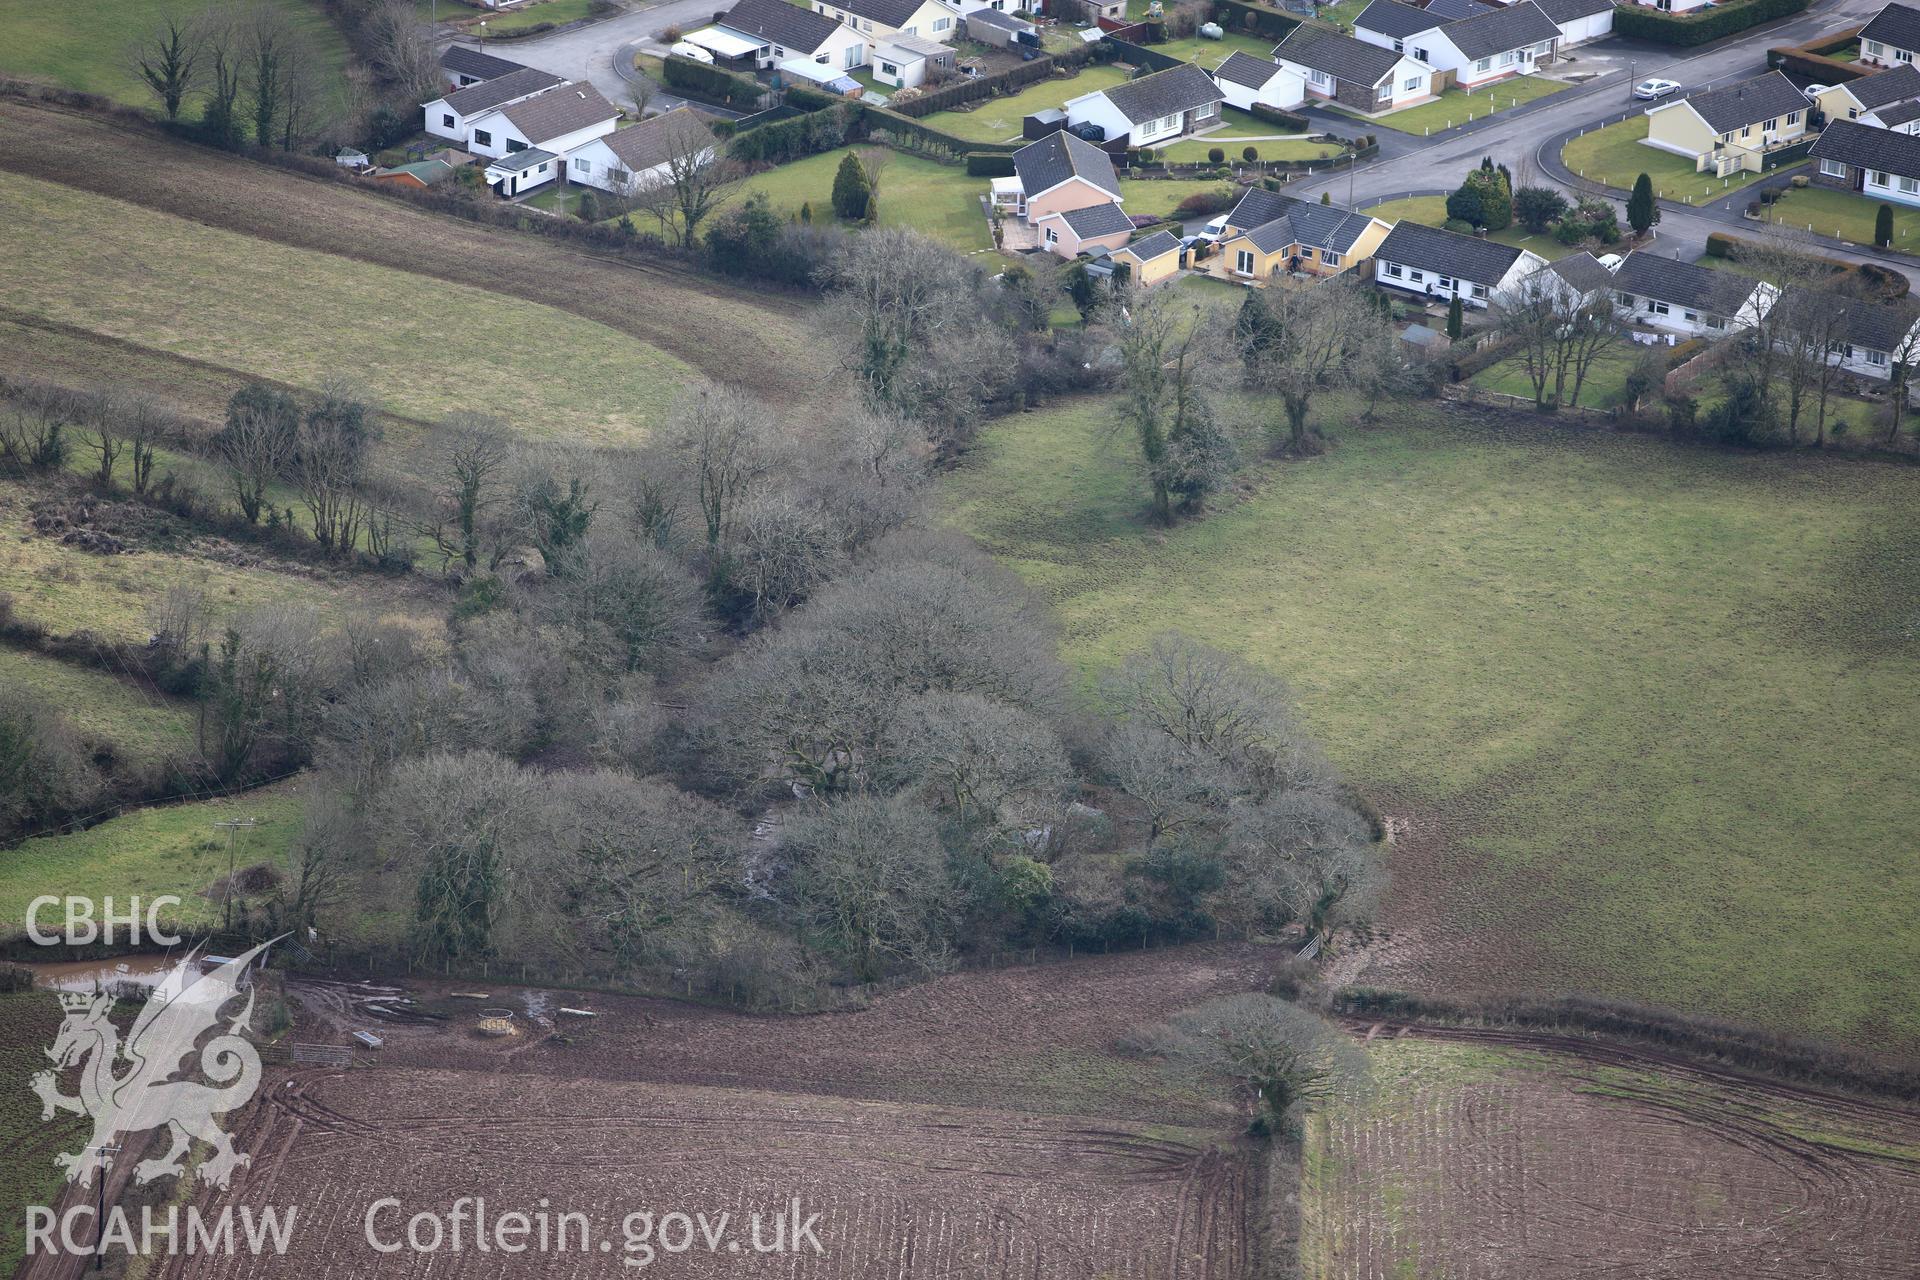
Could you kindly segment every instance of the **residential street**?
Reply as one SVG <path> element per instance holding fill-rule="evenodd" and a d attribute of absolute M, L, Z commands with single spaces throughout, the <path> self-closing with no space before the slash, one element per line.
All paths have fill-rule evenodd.
<path fill-rule="evenodd" d="M 1697 52 L 1623 39 L 1608 39 L 1575 50 L 1561 69 L 1598 78 L 1524 108 L 1429 139 L 1413 137 L 1322 109 L 1309 111 L 1328 130 L 1350 136 L 1371 131 L 1381 140 L 1381 156 L 1350 173 L 1344 170 L 1300 181 L 1288 189 L 1308 199 L 1328 190 L 1337 202 L 1364 205 L 1399 196 L 1450 190 L 1464 170 L 1489 155 L 1510 168 L 1517 180 L 1573 188 L 1551 173 L 1549 147 L 1571 131 L 1614 119 L 1638 106 L 1630 96 L 1631 85 L 1654 75 L 1674 80 L 1691 90 L 1764 72 L 1767 48 L 1864 21 L 1881 7 L 1881 0 L 1817 0 L 1807 12 L 1750 31 Z M 499 54 L 559 75 L 588 80 L 615 102 L 629 101 L 633 52 L 644 47 L 663 52 L 657 37 L 670 27 L 688 30 L 710 21 L 726 0 L 664 0 L 611 19 L 533 39 L 492 45 Z M 1700 255 L 1710 231 L 1740 225 L 1739 196 L 1715 211 L 1664 204 L 1656 250 L 1690 260 Z M 1920 280 L 1920 270 L 1904 259 L 1834 248 L 1835 256 L 1888 263 Z M 661 109 L 678 105 L 682 100 L 662 92 L 653 99 Z"/>
<path fill-rule="evenodd" d="M 1549 173 L 1541 155 L 1547 144 L 1582 126 L 1612 120 L 1638 106 L 1630 96 L 1631 85 L 1654 75 L 1678 81 L 1689 90 L 1765 72 L 1767 48 L 1865 21 L 1881 7 L 1880 0 L 1818 0 L 1808 11 L 1695 53 L 1613 38 L 1574 50 L 1572 71 L 1604 70 L 1603 79 L 1540 101 L 1540 105 L 1429 141 L 1375 129 L 1382 142 L 1382 157 L 1350 174 L 1344 171 L 1294 184 L 1289 190 L 1311 199 L 1328 190 L 1336 201 L 1363 205 L 1394 196 L 1450 190 L 1464 171 L 1486 155 L 1508 166 L 1518 181 L 1572 188 Z M 1741 224 L 1742 195 L 1714 213 L 1663 202 L 1656 251 L 1690 260 L 1701 255 L 1709 232 Z M 1908 259 L 1832 248 L 1833 255 L 1893 265 L 1920 281 L 1920 272 Z M 1338 133 L 1366 132 L 1352 118 L 1324 112 L 1315 113 Z"/>

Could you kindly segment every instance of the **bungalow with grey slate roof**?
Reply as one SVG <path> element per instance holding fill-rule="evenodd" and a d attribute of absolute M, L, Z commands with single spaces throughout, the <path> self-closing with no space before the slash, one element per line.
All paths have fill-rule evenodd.
<path fill-rule="evenodd" d="M 1614 5 L 1613 0 L 1534 0 L 1534 2 L 1561 32 L 1558 49 L 1562 51 L 1612 34 Z"/>
<path fill-rule="evenodd" d="M 1853 375 L 1883 381 L 1889 380 L 1894 366 L 1920 361 L 1920 303 L 1908 297 L 1885 303 L 1806 289 L 1791 289 L 1777 300 L 1781 323 L 1774 326 L 1777 346 L 1791 346 L 1796 330 L 1808 337 L 1825 338 L 1828 348 L 1827 362 Z"/>
<path fill-rule="evenodd" d="M 1405 53 L 1350 37 L 1314 23 L 1302 23 L 1272 50 L 1272 56 L 1284 67 L 1302 76 L 1309 98 L 1331 101 L 1363 113 L 1378 114 L 1432 98 L 1432 67 Z"/>
<path fill-rule="evenodd" d="M 1561 33 L 1557 24 L 1532 0 L 1521 0 L 1507 7 L 1472 17 L 1446 23 L 1419 37 L 1426 56 L 1415 54 L 1434 69 L 1453 71 L 1455 84 L 1466 90 L 1514 76 L 1527 74 L 1554 61 Z"/>
<path fill-rule="evenodd" d="M 1336 206 L 1302 201 L 1280 193 L 1255 188 L 1249 190 L 1225 217 L 1220 253 L 1208 260 L 1209 273 L 1225 281 L 1266 285 L 1276 274 L 1332 276 L 1354 269 L 1371 258 L 1390 231 L 1389 223 Z"/>
<path fill-rule="evenodd" d="M 1305 80 L 1297 71 L 1290 70 L 1270 59 L 1265 59 L 1236 50 L 1215 68 L 1213 75 L 1227 103 L 1242 110 L 1248 110 L 1257 105 L 1286 110 L 1298 107 L 1305 101 Z"/>
<path fill-rule="evenodd" d="M 683 176 L 694 173 L 715 158 L 716 139 L 698 114 L 684 105 L 588 142 L 569 155 L 568 180 L 623 194 L 645 190 L 671 178 L 676 171 Z"/>
<path fill-rule="evenodd" d="M 456 90 L 526 69 L 522 64 L 492 55 L 478 49 L 452 44 L 440 55 L 439 64 L 451 87 Z"/>
<path fill-rule="evenodd" d="M 1860 61 L 1877 66 L 1913 65 L 1920 50 L 1920 9 L 1900 4 L 1888 4 L 1860 31 Z"/>
<path fill-rule="evenodd" d="M 1814 182 L 1826 186 L 1898 204 L 1920 206 L 1920 136 L 1874 128 L 1855 121 L 1831 121 L 1815 142 L 1809 155 L 1816 161 Z"/>
<path fill-rule="evenodd" d="M 1720 336 L 1758 326 L 1780 293 L 1772 284 L 1734 273 L 1638 251 L 1629 254 L 1613 272 L 1616 307 L 1622 316 L 1647 327 L 1690 336 Z"/>
<path fill-rule="evenodd" d="M 488 183 L 505 196 L 512 196 L 561 177 L 568 157 L 588 143 L 613 132 L 622 113 L 589 84 L 569 82 L 498 108 L 472 119 L 467 150 L 497 162 L 488 168 Z M 549 167 L 521 159 L 527 151 L 537 151 L 556 163 Z"/>
<path fill-rule="evenodd" d="M 1920 119 L 1920 69 L 1910 65 L 1902 66 L 1827 88 L 1815 96 L 1816 103 L 1830 121 L 1854 121 L 1871 126 L 1916 133 L 1915 121 Z"/>
<path fill-rule="evenodd" d="M 858 68 L 868 62 L 870 41 L 857 30 L 823 15 L 780 0 L 740 0 L 710 26 L 685 36 L 686 41 L 722 57 L 763 71 L 791 59 L 806 59 L 818 65 L 841 71 Z"/>
<path fill-rule="evenodd" d="M 1134 229 L 1132 221 L 1116 201 L 1042 214 L 1036 221 L 1043 247 L 1059 256 L 1072 258 L 1097 246 L 1111 251 L 1124 246 L 1131 237 Z"/>
<path fill-rule="evenodd" d="M 469 141 L 473 121 L 504 105 L 526 99 L 562 83 L 562 78 L 546 72 L 522 67 L 445 95 L 423 105 L 424 129 L 428 134 L 460 143 L 464 147 Z"/>
<path fill-rule="evenodd" d="M 1529 276 L 1546 265 L 1544 258 L 1520 248 L 1402 220 L 1396 223 L 1374 253 L 1375 279 L 1379 285 L 1411 292 L 1432 301 L 1446 301 L 1458 296 L 1466 306 L 1485 308 L 1513 292 Z"/>
<path fill-rule="evenodd" d="M 1112 204 L 1122 200 L 1120 182 L 1110 157 L 1102 148 L 1066 131 L 1057 131 L 1013 152 L 1014 175 L 992 180 L 992 204 L 1002 216 L 1016 219 L 1029 228 L 1034 228 L 1034 241 L 1039 242 L 1038 225 L 1040 218 L 1090 206 Z"/>
<path fill-rule="evenodd" d="M 1698 170 L 1724 176 L 1739 171 L 1758 172 L 1764 169 L 1766 153 L 1804 141 L 1809 127 L 1810 103 L 1782 73 L 1775 71 L 1661 104 L 1646 111 L 1648 130 L 1645 145 L 1693 159 Z"/>
<path fill-rule="evenodd" d="M 1066 101 L 1064 108 L 1070 128 L 1093 126 L 1104 131 L 1103 142 L 1123 142 L 1129 148 L 1157 145 L 1218 124 L 1224 95 L 1211 76 L 1197 65 L 1183 64 Z"/>

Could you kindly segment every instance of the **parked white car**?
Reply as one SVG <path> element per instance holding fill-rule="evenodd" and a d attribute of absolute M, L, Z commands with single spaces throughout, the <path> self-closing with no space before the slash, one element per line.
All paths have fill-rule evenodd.
<path fill-rule="evenodd" d="M 1681 88 L 1680 83 L 1669 80 L 1655 78 L 1643 81 L 1634 88 L 1633 95 L 1637 100 L 1657 100 L 1671 95 Z"/>
<path fill-rule="evenodd" d="M 1802 90 L 1803 96 L 1810 102 L 1815 102 L 1820 95 L 1830 90 L 1832 86 L 1821 84 L 1812 84 Z"/>

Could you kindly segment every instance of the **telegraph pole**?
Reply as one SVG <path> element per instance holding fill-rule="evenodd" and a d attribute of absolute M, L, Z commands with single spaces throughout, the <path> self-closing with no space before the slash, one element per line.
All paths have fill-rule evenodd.
<path fill-rule="evenodd" d="M 213 823 L 214 828 L 224 828 L 228 834 L 229 872 L 226 883 L 224 920 L 223 931 L 231 931 L 231 911 L 233 892 L 233 880 L 235 872 L 235 833 L 239 830 L 252 830 L 257 824 L 257 818 L 219 820 Z"/>
<path fill-rule="evenodd" d="M 121 1151 L 121 1146 L 113 1144 L 102 1144 L 94 1148 L 101 1158 L 96 1171 L 96 1238 L 94 1252 L 95 1261 L 94 1270 L 99 1273 L 103 1266 L 104 1218 L 104 1195 L 107 1172 L 112 1163 L 112 1157 Z"/>

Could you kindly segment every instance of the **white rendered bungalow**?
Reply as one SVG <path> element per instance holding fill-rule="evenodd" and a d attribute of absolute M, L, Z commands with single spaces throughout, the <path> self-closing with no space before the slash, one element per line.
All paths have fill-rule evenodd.
<path fill-rule="evenodd" d="M 1132 149 L 1171 141 L 1218 123 L 1224 95 L 1212 76 L 1193 63 L 1167 69 L 1069 100 L 1064 108 L 1070 126 L 1094 125 L 1104 131 L 1104 142 L 1122 141 Z"/>
<path fill-rule="evenodd" d="M 1302 23 L 1272 50 L 1272 56 L 1284 68 L 1302 77 L 1308 99 L 1334 102 L 1365 114 L 1376 114 L 1425 101 L 1435 96 L 1432 84 L 1433 68 L 1410 54 L 1368 43 L 1311 23 Z"/>
<path fill-rule="evenodd" d="M 1448 301 L 1457 295 L 1467 307 L 1485 308 L 1512 294 L 1526 278 L 1546 265 L 1545 258 L 1519 248 L 1402 220 L 1397 223 L 1374 252 L 1375 281 L 1383 286 L 1412 293 L 1432 301 Z"/>
<path fill-rule="evenodd" d="M 1213 75 L 1227 104 L 1247 111 L 1256 105 L 1285 110 L 1297 108 L 1305 102 L 1305 80 L 1297 71 L 1291 70 L 1270 59 L 1264 59 L 1236 50 L 1214 69 Z"/>
<path fill-rule="evenodd" d="M 1772 284 L 1734 273 L 1638 251 L 1629 254 L 1613 272 L 1616 305 L 1623 316 L 1647 327 L 1688 336 L 1720 336 L 1758 326 L 1780 293 Z"/>
<path fill-rule="evenodd" d="M 676 163 L 682 175 L 699 172 L 699 167 L 714 160 L 716 140 L 698 115 L 685 105 L 590 141 L 570 154 L 567 177 L 571 181 L 622 194 L 644 190 L 668 179 Z"/>
<path fill-rule="evenodd" d="M 467 151 L 488 158 L 506 158 L 535 147 L 562 159 L 593 140 L 612 132 L 622 113 L 589 84 L 569 82 L 484 114 L 472 120 Z"/>
<path fill-rule="evenodd" d="M 1436 70 L 1453 71 L 1456 85 L 1469 89 L 1512 76 L 1528 74 L 1537 67 L 1552 62 L 1562 33 L 1560 27 L 1532 0 L 1526 0 L 1466 18 L 1445 20 L 1435 13 L 1391 0 L 1374 0 L 1355 20 L 1355 37 L 1365 43 L 1409 55 Z"/>
<path fill-rule="evenodd" d="M 464 148 L 468 143 L 473 122 L 503 106 L 527 99 L 563 83 L 560 77 L 531 68 L 521 68 L 450 93 L 423 105 L 423 127 L 428 134 L 459 143 Z"/>

